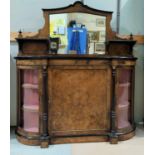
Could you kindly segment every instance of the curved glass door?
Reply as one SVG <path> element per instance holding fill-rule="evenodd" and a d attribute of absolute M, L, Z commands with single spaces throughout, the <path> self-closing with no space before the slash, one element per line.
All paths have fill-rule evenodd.
<path fill-rule="evenodd" d="M 24 69 L 26 70 L 22 70 L 22 82 L 21 86 L 22 92 L 22 101 L 23 121 L 23 128 L 25 131 L 32 132 L 39 132 L 39 102 L 38 79 L 38 71 L 33 69 Z"/>
<path fill-rule="evenodd" d="M 130 113 L 131 107 L 131 91 L 132 75 L 132 70 L 127 68 L 128 69 L 120 68 L 117 73 L 117 88 L 116 92 L 117 96 L 117 104 L 116 108 L 117 116 L 117 127 L 118 129 L 129 128 L 131 127 L 131 121 L 130 123 L 131 117 Z"/>

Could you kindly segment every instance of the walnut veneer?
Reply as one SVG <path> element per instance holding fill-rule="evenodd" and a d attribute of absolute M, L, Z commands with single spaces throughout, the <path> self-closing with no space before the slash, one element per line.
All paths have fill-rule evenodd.
<path fill-rule="evenodd" d="M 71 143 L 80 142 L 105 142 L 110 141 L 113 145 L 120 141 L 129 139 L 135 135 L 134 114 L 134 74 L 136 59 L 132 54 L 132 48 L 136 41 L 119 39 L 111 30 L 110 25 L 110 21 L 112 16 L 112 12 L 109 12 L 97 10 L 84 5 L 80 2 L 76 2 L 75 4 L 65 8 L 57 9 L 43 9 L 45 20 L 45 25 L 36 36 L 23 38 L 21 35 L 17 38 L 19 45 L 19 53 L 16 58 L 17 62 L 18 100 L 18 106 L 17 111 L 18 115 L 16 135 L 17 133 L 17 138 L 21 143 L 29 145 L 41 145 L 41 147 L 48 147 L 49 144 Z M 82 12 L 106 16 L 107 34 L 106 55 L 53 55 L 49 53 L 49 14 L 64 13 L 67 12 Z"/>

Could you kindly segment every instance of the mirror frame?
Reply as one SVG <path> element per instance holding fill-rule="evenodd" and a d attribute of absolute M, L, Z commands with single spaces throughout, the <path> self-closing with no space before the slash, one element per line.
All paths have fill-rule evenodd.
<path fill-rule="evenodd" d="M 103 11 L 95 9 L 83 4 L 82 2 L 78 1 L 73 4 L 66 7 L 59 8 L 53 9 L 42 9 L 43 11 L 43 13 L 45 21 L 44 27 L 41 29 L 40 29 L 38 33 L 35 37 L 41 38 L 45 38 L 49 37 L 50 32 L 49 25 L 50 25 L 49 16 L 52 14 L 70 13 L 87 13 L 95 15 L 98 15 L 106 17 L 106 41 L 109 40 L 113 39 L 116 35 L 116 33 L 112 31 L 110 23 L 111 21 L 113 12 L 105 11 Z"/>

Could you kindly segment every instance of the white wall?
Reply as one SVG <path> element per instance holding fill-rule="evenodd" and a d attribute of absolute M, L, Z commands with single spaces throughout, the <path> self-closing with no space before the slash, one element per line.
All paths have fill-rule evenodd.
<path fill-rule="evenodd" d="M 10 16 L 11 21 L 10 22 L 10 28 L 12 32 L 16 32 L 22 29 L 22 31 L 29 32 L 35 32 L 39 29 L 44 25 L 44 22 L 41 8 L 55 8 L 62 7 L 66 6 L 75 2 L 75 0 L 19 0 L 12 0 L 10 1 L 11 5 Z M 120 32 L 123 34 L 130 34 L 131 32 L 141 34 L 143 34 L 143 0 L 120 0 L 122 1 L 121 12 L 121 27 Z M 141 121 L 143 117 L 143 58 L 143 50 L 144 52 L 143 46 L 139 45 L 135 47 L 135 52 L 134 50 L 135 55 L 139 58 L 138 64 L 136 68 L 136 85 L 135 112 L 135 116 L 136 122 Z M 10 69 L 11 75 L 10 79 L 11 83 L 10 90 L 11 91 L 10 95 L 11 113 L 11 125 L 16 125 L 16 71 L 15 60 L 12 58 L 17 54 L 18 48 L 16 43 L 11 43 L 11 49 L 10 53 L 11 57 L 11 65 L 10 63 L 11 71 Z M 110 1 L 104 0 L 85 0 L 85 4 L 86 4 L 97 9 L 110 11 L 114 11 L 113 18 L 112 23 L 111 21 L 112 29 L 116 31 L 116 8 L 117 0 L 108 0 Z"/>
<path fill-rule="evenodd" d="M 129 33 L 138 34 L 144 34 L 144 17 L 143 19 L 144 15 L 144 0 L 121 0 L 122 3 L 121 8 L 121 14 L 120 19 L 121 17 L 120 26 L 120 33 L 123 34 L 131 34 Z"/>
<path fill-rule="evenodd" d="M 17 31 L 20 29 L 24 30 L 25 31 L 36 31 L 43 26 L 44 22 L 42 14 L 42 8 L 57 8 L 66 6 L 75 2 L 75 0 L 63 0 L 65 1 L 57 0 L 16 0 L 11 0 L 11 14 L 10 12 L 11 18 L 11 31 Z M 103 10 L 104 9 L 110 11 L 115 11 L 116 9 L 116 0 L 111 0 L 110 2 L 97 0 L 85 0 L 85 4 L 86 4 L 92 7 Z"/>

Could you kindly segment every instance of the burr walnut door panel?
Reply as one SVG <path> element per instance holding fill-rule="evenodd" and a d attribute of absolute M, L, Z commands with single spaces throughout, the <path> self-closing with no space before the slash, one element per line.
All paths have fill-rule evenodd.
<path fill-rule="evenodd" d="M 101 135 L 105 133 L 109 130 L 110 126 L 110 95 L 111 89 L 110 91 L 111 73 L 110 68 L 106 67 L 92 68 L 86 68 L 88 67 L 81 68 L 77 66 L 73 67 L 62 67 L 56 68 L 49 68 L 48 74 L 49 78 L 48 77 L 49 99 L 49 118 L 48 122 L 49 128 L 49 134 L 57 136 L 69 135 L 96 134 Z"/>

